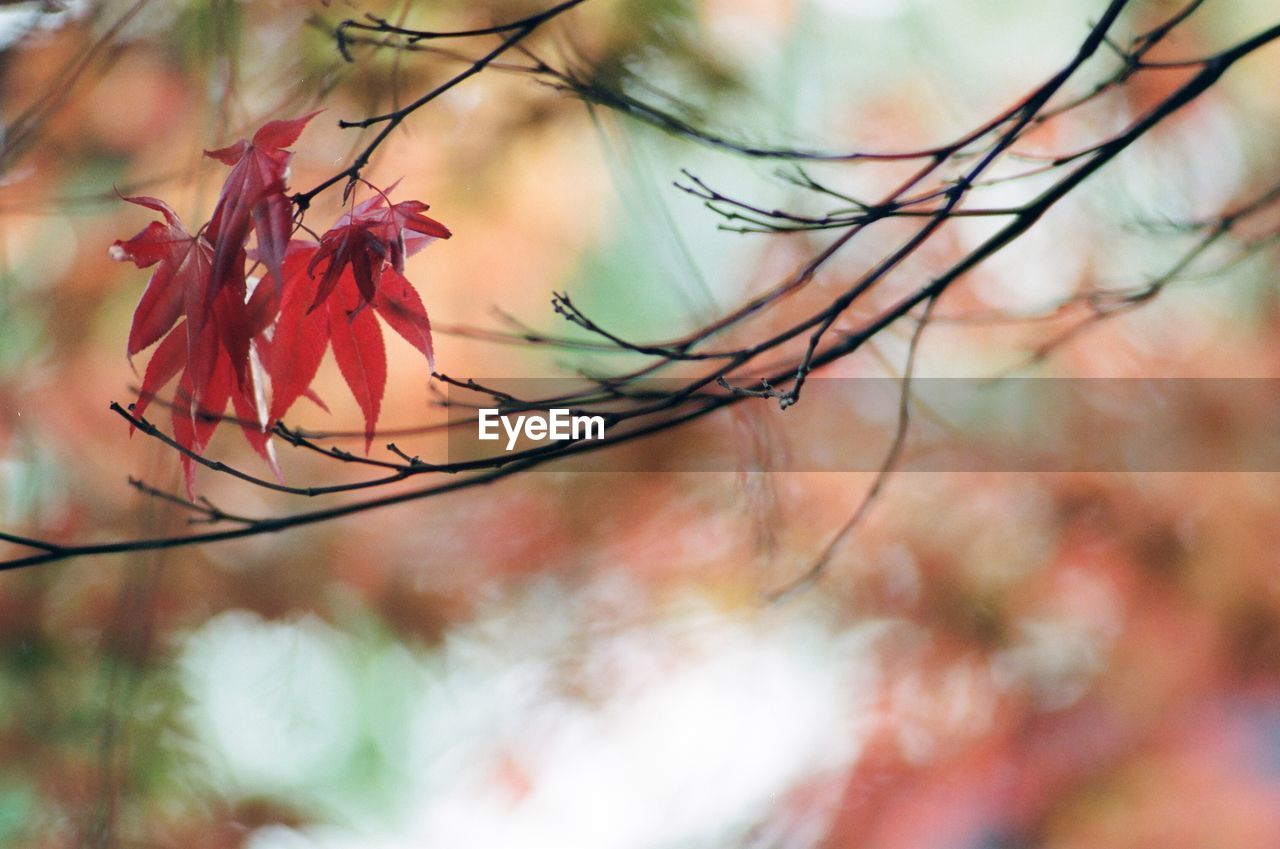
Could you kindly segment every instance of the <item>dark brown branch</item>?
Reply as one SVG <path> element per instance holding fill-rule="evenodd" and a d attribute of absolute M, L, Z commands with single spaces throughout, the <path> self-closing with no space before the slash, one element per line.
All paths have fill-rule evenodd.
<path fill-rule="evenodd" d="M 497 46 L 476 60 L 467 68 L 405 106 L 391 112 L 355 121 L 339 121 L 339 126 L 345 128 L 366 128 L 379 124 L 383 125 L 371 142 L 356 155 L 351 165 L 307 191 L 294 194 L 292 200 L 300 212 L 305 212 L 318 194 L 344 180 L 350 185 L 357 181 L 372 155 L 400 124 L 415 112 L 463 82 L 481 72 L 499 57 L 518 44 L 551 19 L 585 2 L 585 0 L 568 0 L 547 10 L 495 31 L 510 32 Z M 445 37 L 440 34 L 429 34 L 433 37 Z"/>

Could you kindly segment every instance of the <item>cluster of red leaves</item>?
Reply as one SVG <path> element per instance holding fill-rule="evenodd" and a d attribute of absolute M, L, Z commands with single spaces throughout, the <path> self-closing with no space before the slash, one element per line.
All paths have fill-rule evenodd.
<path fill-rule="evenodd" d="M 192 452 L 202 453 L 229 404 L 249 441 L 279 476 L 270 434 L 272 429 L 300 396 L 324 405 L 309 387 L 329 346 L 365 418 L 366 451 L 371 444 L 387 376 L 385 349 L 376 314 L 434 363 L 430 325 L 421 298 L 404 276 L 404 260 L 434 239 L 450 237 L 449 229 L 422 214 L 429 207 L 418 201 L 391 202 L 382 191 L 344 215 L 319 241 L 293 240 L 292 204 L 286 194 L 286 175 L 292 153 L 285 149 L 295 142 L 313 115 L 265 124 L 250 140 L 205 154 L 231 166 L 210 222 L 192 235 L 167 203 L 147 196 L 124 199 L 163 214 L 133 238 L 113 244 L 112 257 L 155 269 L 134 315 L 128 342 L 129 358 L 159 341 L 146 369 L 135 413 L 140 417 L 154 397 L 177 376 L 178 386 L 172 407 L 174 440 Z M 251 259 L 267 271 L 255 285 L 246 267 Z M 192 491 L 194 467 L 190 457 L 182 457 L 189 495 Z"/>

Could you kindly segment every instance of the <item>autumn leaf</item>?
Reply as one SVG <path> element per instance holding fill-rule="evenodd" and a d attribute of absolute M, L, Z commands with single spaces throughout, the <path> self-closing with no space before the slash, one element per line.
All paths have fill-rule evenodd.
<path fill-rule="evenodd" d="M 190 370 L 185 371 L 179 382 L 179 387 L 172 409 L 172 420 L 175 442 L 194 453 L 201 454 L 219 423 L 232 391 L 232 371 L 230 358 L 224 351 L 214 358 L 212 371 L 198 394 Z M 194 498 L 194 461 L 184 453 L 182 460 L 186 489 L 189 498 Z"/>
<path fill-rule="evenodd" d="M 209 236 L 214 245 L 211 291 L 205 302 L 231 279 L 238 252 L 243 250 L 251 229 L 256 232 L 258 255 L 274 279 L 278 290 L 282 283 L 282 265 L 292 229 L 292 206 L 285 193 L 286 172 L 293 153 L 284 149 L 295 142 L 307 124 L 318 111 L 296 119 L 269 122 L 257 131 L 251 141 L 241 140 L 230 146 L 204 153 L 232 167 L 225 181 L 208 228 Z"/>
<path fill-rule="evenodd" d="M 271 435 L 272 419 L 270 415 L 266 394 L 269 380 L 259 353 L 259 345 L 266 340 L 255 340 L 253 353 L 250 359 L 249 377 L 241 391 L 233 392 L 231 397 L 233 409 L 247 440 L 272 471 L 277 480 L 283 482 L 284 478 L 279 465 Z"/>
<path fill-rule="evenodd" d="M 266 369 L 270 377 L 272 393 L 270 415 L 272 420 L 280 420 L 296 400 L 304 395 L 318 369 L 329 341 L 328 317 L 324 311 L 309 311 L 308 307 L 314 297 L 316 283 L 308 271 L 308 266 L 317 249 L 315 242 L 294 241 L 290 246 L 283 265 L 284 285 L 280 311 L 270 343 L 271 354 L 266 357 Z M 280 356 L 273 355 L 277 351 L 282 352 Z"/>
<path fill-rule="evenodd" d="M 144 376 L 139 399 L 134 408 L 134 414 L 138 417 L 142 417 L 150 403 L 167 384 L 183 369 L 187 344 L 186 326 L 184 321 L 175 327 L 165 338 L 156 349 L 148 363 Z"/>
<path fill-rule="evenodd" d="M 332 293 L 342 273 L 350 268 L 365 303 L 372 303 L 383 269 L 388 266 L 403 274 L 405 257 L 415 253 L 437 238 L 448 238 L 452 235 L 444 225 L 420 213 L 430 208 L 424 203 L 412 200 L 390 205 L 385 192 L 378 191 L 375 196 L 357 206 L 321 237 L 319 250 L 311 261 L 312 271 L 328 260 L 311 309 L 315 309 Z"/>
<path fill-rule="evenodd" d="M 330 296 L 344 272 L 350 271 L 365 302 L 372 300 L 382 265 L 389 253 L 385 237 L 379 232 L 377 223 L 357 219 L 330 229 L 322 237 L 317 251 L 310 262 L 308 272 L 313 274 L 323 261 L 328 260 L 309 310 L 314 310 Z"/>
<path fill-rule="evenodd" d="M 451 231 L 438 221 L 421 214 L 430 208 L 422 201 L 408 200 L 393 205 L 386 211 L 386 217 L 399 233 L 400 239 L 400 249 L 392 253 L 392 265 L 399 272 L 403 273 L 403 258 L 415 254 L 437 239 L 447 239 L 451 237 Z"/>
<path fill-rule="evenodd" d="M 366 419 L 366 450 L 371 445 L 386 379 L 385 349 L 374 313 L 427 357 L 430 368 L 435 368 L 430 325 L 422 300 L 407 279 L 389 265 L 384 269 L 370 312 L 351 268 L 338 275 L 332 295 L 325 299 L 326 309 L 310 310 L 321 282 L 309 271 L 320 248 L 316 243 L 296 240 L 290 244 L 284 265 L 285 281 L 280 311 L 270 342 L 256 343 L 269 352 L 263 357 L 272 385 L 270 419 L 277 422 L 299 398 L 309 396 L 309 387 L 331 342 L 340 369 Z"/>
<path fill-rule="evenodd" d="M 327 304 L 329 334 L 334 354 L 341 372 L 364 415 L 365 425 L 366 453 L 371 447 L 385 387 L 387 372 L 386 356 L 381 331 L 372 311 L 360 308 L 364 305 L 354 295 L 353 287 L 345 287 L 347 297 L 332 297 Z"/>
<path fill-rule="evenodd" d="M 122 198 L 129 202 L 161 212 L 165 222 L 152 222 L 132 239 L 114 242 L 109 254 L 118 261 L 129 260 L 141 268 L 156 266 L 134 314 L 127 345 L 129 358 L 157 341 L 194 305 L 204 303 L 212 252 L 208 242 L 187 232 L 178 216 L 168 204 L 155 198 L 140 196 Z"/>
<path fill-rule="evenodd" d="M 135 313 L 127 347 L 129 357 L 159 341 L 144 375 L 135 414 L 141 418 L 153 400 L 177 377 L 177 389 L 171 407 L 175 442 L 188 452 L 182 459 L 189 496 L 194 490 L 195 457 L 202 454 L 230 404 L 250 446 L 281 476 L 270 434 L 298 398 L 307 397 L 328 411 L 311 386 L 327 348 L 332 348 L 337 365 L 364 417 L 366 452 L 371 448 L 387 380 L 386 352 L 379 318 L 421 352 L 434 370 L 431 327 L 422 299 L 403 274 L 404 260 L 433 240 L 451 236 L 445 226 L 423 214 L 428 205 L 414 199 L 393 204 L 382 190 L 347 213 L 317 241 L 290 240 L 292 221 L 284 187 L 291 146 L 312 116 L 266 124 L 251 139 L 206 154 L 232 166 L 209 223 L 192 236 L 168 204 L 150 197 L 124 198 L 163 215 L 131 239 L 113 243 L 112 257 L 155 269 Z M 249 259 L 268 266 L 265 278 L 246 278 Z M 253 250 L 247 244 L 253 232 L 257 237 Z"/>
<path fill-rule="evenodd" d="M 384 270 L 373 304 L 378 314 L 394 330 L 427 357 L 429 370 L 435 371 L 434 355 L 430 323 L 420 296 L 406 278 L 393 267 Z"/>

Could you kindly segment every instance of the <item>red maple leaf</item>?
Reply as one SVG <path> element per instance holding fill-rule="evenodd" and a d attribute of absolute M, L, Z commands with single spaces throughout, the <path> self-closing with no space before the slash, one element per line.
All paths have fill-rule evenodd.
<path fill-rule="evenodd" d="M 204 301 L 204 289 L 207 285 L 212 254 L 208 242 L 187 232 L 177 214 L 164 202 L 155 198 L 139 196 L 122 198 L 129 202 L 161 212 L 166 221 L 151 223 L 133 238 L 114 242 L 110 252 L 113 259 L 133 261 L 140 268 L 156 266 L 134 314 L 127 347 L 129 358 L 159 340 L 183 315 L 200 308 Z"/>
<path fill-rule="evenodd" d="M 156 267 L 135 312 L 127 349 L 130 357 L 163 338 L 149 362 L 135 413 L 140 418 L 159 391 L 180 373 L 178 398 L 173 407 L 175 440 L 187 450 L 202 452 L 229 398 L 234 400 L 241 419 L 258 408 L 258 386 L 248 369 L 252 339 L 274 319 L 265 303 L 268 290 L 260 286 L 246 304 L 243 248 L 238 253 L 238 266 L 232 269 L 231 283 L 215 295 L 212 310 L 204 308 L 211 272 L 213 247 L 201 236 L 188 233 L 176 213 L 163 201 L 148 197 L 129 197 L 124 200 L 161 212 L 164 222 L 152 222 L 132 239 L 114 242 L 110 253 L 115 259 L 132 261 L 140 267 Z M 263 426 L 245 429 L 252 445 L 276 468 L 265 434 L 265 416 L 255 416 L 245 421 L 261 421 Z M 189 492 L 193 483 L 190 457 L 183 457 Z M 198 326 L 191 316 L 201 316 Z"/>
<path fill-rule="evenodd" d="M 366 451 L 371 447 L 387 378 L 386 354 L 381 330 L 372 312 L 362 308 L 365 303 L 354 285 L 341 286 L 327 302 L 328 328 L 331 346 L 340 371 L 364 415 Z M 353 281 L 349 275 L 344 275 L 344 281 Z"/>
<path fill-rule="evenodd" d="M 373 302 L 374 309 L 389 326 L 416 348 L 427 358 L 429 369 L 435 370 L 434 354 L 430 323 L 420 296 L 406 278 L 396 268 L 386 268 L 383 274 Z"/>
<path fill-rule="evenodd" d="M 189 340 L 190 324 L 184 320 L 171 330 L 155 350 L 145 372 L 138 402 L 134 405 L 134 415 L 140 418 L 163 388 L 179 375 L 178 391 L 171 406 L 175 442 L 195 454 L 202 453 L 214 431 L 223 418 L 227 402 L 231 402 L 246 438 L 280 478 L 280 473 L 270 441 L 264 387 L 260 369 L 247 369 L 244 379 L 237 379 L 232 351 L 223 344 L 216 316 L 194 334 L 194 342 Z M 188 495 L 194 495 L 194 461 L 185 454 L 182 459 Z M 186 356 L 187 350 L 192 344 L 199 353 L 194 360 Z"/>
<path fill-rule="evenodd" d="M 419 294 L 394 267 L 384 267 L 371 309 L 350 266 L 336 276 L 330 295 L 319 301 L 324 308 L 314 310 L 318 290 L 325 283 L 311 272 L 323 248 L 318 243 L 298 240 L 291 243 L 284 263 L 285 279 L 280 312 L 273 330 L 270 355 L 264 358 L 272 387 L 270 420 L 279 421 L 298 398 L 305 396 L 327 348 L 331 346 L 341 372 L 365 418 L 366 451 L 371 446 L 386 381 L 385 348 L 375 314 L 425 355 L 431 369 L 435 369 L 430 324 Z"/>
<path fill-rule="evenodd" d="M 308 241 L 295 241 L 290 243 L 284 264 L 284 284 L 279 315 L 274 328 L 270 344 L 271 352 L 266 359 L 266 368 L 271 380 L 270 418 L 279 421 L 297 399 L 303 396 L 314 378 L 328 344 L 329 336 L 326 311 L 308 311 L 316 289 L 316 282 L 308 271 L 309 264 L 317 249 L 316 243 Z M 280 356 L 273 355 L 276 350 L 283 352 Z"/>
<path fill-rule="evenodd" d="M 134 316 L 127 348 L 129 357 L 158 342 L 144 375 L 135 415 L 140 419 L 154 398 L 177 377 L 177 389 L 172 404 L 174 440 L 188 452 L 183 458 L 188 496 L 194 495 L 194 457 L 202 454 L 230 404 L 250 444 L 279 475 L 270 436 L 273 427 L 300 396 L 325 406 L 309 387 L 328 347 L 365 418 L 366 452 L 371 447 L 387 378 L 386 354 L 378 316 L 420 351 L 434 370 L 431 328 L 422 300 L 403 274 L 405 259 L 434 239 L 450 237 L 447 227 L 422 214 L 428 207 L 418 200 L 392 204 L 383 191 L 346 214 L 317 241 L 291 241 L 291 205 L 284 192 L 289 150 L 313 115 L 266 124 L 250 140 L 207 154 L 232 166 L 209 223 L 192 236 L 169 205 L 150 197 L 124 198 L 163 215 L 132 238 L 113 243 L 112 256 L 154 270 Z M 245 268 L 249 257 L 266 265 L 268 280 L 247 281 Z M 256 233 L 256 248 L 248 250 L 249 234 Z"/>
<path fill-rule="evenodd" d="M 378 283 L 385 268 L 389 267 L 402 274 L 404 267 L 404 258 L 415 253 L 437 238 L 448 239 L 452 234 L 443 224 L 422 214 L 429 207 L 423 202 L 410 200 L 391 205 L 385 192 L 379 191 L 374 196 L 340 218 L 336 225 L 321 237 L 319 250 L 311 262 L 311 272 L 327 260 L 327 266 L 310 309 L 314 309 L 330 295 L 342 273 L 350 268 L 364 302 L 370 303 L 374 301 Z"/>
<path fill-rule="evenodd" d="M 269 122 L 256 132 L 251 141 L 241 140 L 230 146 L 204 153 L 232 167 L 225 181 L 208 228 L 209 237 L 214 245 L 211 291 L 206 298 L 206 304 L 210 303 L 215 292 L 232 279 L 239 251 L 243 250 L 251 228 L 257 234 L 257 254 L 275 280 L 277 292 L 282 280 L 282 264 L 292 229 L 292 206 L 285 193 L 286 175 L 292 153 L 284 149 L 295 142 L 307 124 L 318 112 L 299 118 Z"/>

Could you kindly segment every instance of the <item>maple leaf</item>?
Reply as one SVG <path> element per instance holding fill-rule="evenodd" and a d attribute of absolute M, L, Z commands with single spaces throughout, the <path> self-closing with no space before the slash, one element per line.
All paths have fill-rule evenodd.
<path fill-rule="evenodd" d="M 167 335 L 152 355 L 145 372 L 138 400 L 134 407 L 134 415 L 141 418 L 149 405 L 163 387 L 167 384 L 183 369 L 187 338 L 185 319 Z"/>
<path fill-rule="evenodd" d="M 194 452 L 201 453 L 230 399 L 234 401 L 238 416 L 246 422 L 245 430 L 250 442 L 279 474 L 265 430 L 264 402 L 260 401 L 260 381 L 253 380 L 247 372 L 253 335 L 261 333 L 272 319 L 265 296 L 256 290 L 246 305 L 243 250 L 238 252 L 239 270 L 215 297 L 213 308 L 206 312 L 203 306 L 209 281 L 213 248 L 203 237 L 190 235 L 173 209 L 156 198 L 132 197 L 123 199 L 162 213 L 164 222 L 152 222 L 132 239 L 115 242 L 111 249 L 112 258 L 132 261 L 140 267 L 156 266 L 133 317 L 127 350 L 130 357 L 161 339 L 148 364 L 134 412 L 140 418 L 163 387 L 180 374 L 178 398 L 173 407 L 175 442 Z M 183 461 L 189 493 L 193 487 L 194 468 L 188 456 Z M 198 325 L 190 319 L 192 314 L 205 317 Z"/>
<path fill-rule="evenodd" d="M 249 379 L 238 392 L 233 392 L 231 398 L 233 409 L 248 442 L 271 469 L 278 481 L 284 482 L 284 476 L 279 466 L 271 436 L 272 420 L 269 413 L 267 394 L 269 379 L 263 363 L 262 351 L 266 339 L 255 339 L 250 359 Z"/>
<path fill-rule="evenodd" d="M 342 216 L 334 227 L 321 236 L 319 252 L 313 257 L 310 268 L 313 272 L 324 260 L 328 262 L 310 310 L 314 309 L 331 294 L 343 272 L 350 268 L 365 303 L 375 301 L 376 289 L 384 268 L 389 267 L 402 274 L 404 267 L 404 258 L 415 253 L 437 238 L 448 239 L 452 234 L 443 224 L 420 213 L 429 208 L 427 204 L 412 200 L 390 205 L 386 192 L 378 191 L 376 195 Z"/>
<path fill-rule="evenodd" d="M 203 452 L 220 421 L 232 391 L 232 374 L 230 358 L 220 350 L 214 360 L 212 369 L 198 398 L 195 393 L 196 385 L 193 381 L 190 370 L 184 371 L 172 408 L 172 421 L 175 441 L 197 455 Z M 184 454 L 181 459 L 188 498 L 194 498 L 194 483 L 195 465 L 192 458 Z"/>
<path fill-rule="evenodd" d="M 334 354 L 341 372 L 364 415 L 366 452 L 370 449 L 375 431 L 387 376 L 385 348 L 380 328 L 372 312 L 364 309 L 360 294 L 351 287 L 343 287 L 336 297 L 330 299 L 327 304 L 329 336 Z"/>
<path fill-rule="evenodd" d="M 358 219 L 333 227 L 322 236 L 319 246 L 308 267 L 308 273 L 313 273 L 323 260 L 329 260 L 325 272 L 319 283 L 314 299 L 308 310 L 313 311 L 328 298 L 345 272 L 350 271 L 365 301 L 372 301 L 383 262 L 390 253 L 378 223 Z"/>
<path fill-rule="evenodd" d="M 304 395 L 319 367 L 329 340 L 327 316 L 323 311 L 311 311 L 307 308 L 314 296 L 317 285 L 307 268 L 318 247 L 314 242 L 295 241 L 290 244 L 283 264 L 284 282 L 280 312 L 274 328 L 270 344 L 271 352 L 265 359 L 267 372 L 270 376 L 272 395 L 270 407 L 270 419 L 279 421 L 296 400 Z M 284 352 L 276 357 L 275 351 Z"/>
<path fill-rule="evenodd" d="M 373 302 L 374 309 L 387 324 L 427 358 L 429 369 L 435 372 L 435 364 L 430 322 L 419 294 L 402 274 L 393 267 L 384 270 L 381 282 Z"/>
<path fill-rule="evenodd" d="M 264 391 L 257 372 L 253 370 L 242 384 L 235 381 L 233 364 L 230 354 L 226 349 L 219 349 L 215 358 L 214 367 L 198 397 L 195 393 L 196 385 L 189 370 L 183 372 L 172 408 L 172 422 L 175 442 L 196 454 L 203 454 L 215 430 L 224 419 L 227 405 L 231 403 L 242 431 L 253 448 L 268 464 L 278 480 L 282 478 L 266 423 Z M 194 498 L 195 460 L 184 453 L 182 462 L 187 498 Z"/>
<path fill-rule="evenodd" d="M 208 242 L 187 232 L 178 216 L 168 204 L 154 197 L 122 197 L 126 201 L 161 212 L 166 221 L 151 223 L 133 238 L 114 242 L 110 250 L 111 257 L 119 261 L 131 260 L 140 268 L 156 266 L 134 314 L 127 345 L 129 358 L 160 339 L 180 318 L 204 302 L 212 253 Z"/>
<path fill-rule="evenodd" d="M 408 200 L 390 206 L 384 217 L 397 228 L 399 236 L 398 250 L 393 249 L 391 262 L 396 271 L 403 273 L 403 258 L 415 254 L 437 239 L 449 239 L 452 234 L 444 225 L 437 221 L 421 214 L 430 208 L 422 201 Z"/>
<path fill-rule="evenodd" d="M 292 206 L 285 193 L 286 172 L 293 153 L 284 149 L 295 142 L 307 124 L 318 111 L 299 118 L 269 122 L 256 132 L 251 141 L 241 140 L 228 147 L 205 152 L 206 156 L 217 159 L 233 168 L 225 181 L 208 228 L 209 236 L 214 245 L 211 289 L 206 298 L 206 306 L 218 290 L 230 280 L 251 229 L 257 234 L 257 253 L 275 280 L 277 291 L 282 284 L 282 265 L 292 228 Z"/>
<path fill-rule="evenodd" d="M 378 317 L 423 354 L 434 371 L 431 326 L 420 296 L 403 274 L 404 260 L 434 239 L 450 237 L 448 228 L 423 214 L 428 206 L 416 199 L 393 204 L 382 190 L 344 215 L 318 241 L 291 240 L 290 204 L 284 193 L 289 150 L 313 115 L 266 124 L 249 140 L 206 154 L 232 166 L 209 223 L 192 236 L 169 205 L 150 196 L 124 199 L 162 214 L 131 239 L 114 242 L 111 256 L 154 270 L 134 315 L 127 347 L 129 357 L 158 342 L 144 375 L 135 414 L 139 419 L 159 393 L 177 377 L 177 389 L 171 406 L 174 441 L 185 450 L 183 465 L 188 497 L 193 497 L 195 466 L 230 404 L 249 443 L 280 478 L 271 437 L 272 429 L 298 398 L 307 397 L 328 411 L 310 387 L 326 350 L 332 348 L 337 365 L 364 416 L 366 451 L 371 448 L 387 379 L 386 351 Z M 245 277 L 248 259 L 263 262 L 269 279 Z M 257 233 L 256 248 L 247 249 L 249 234 Z"/>
<path fill-rule="evenodd" d="M 365 417 L 366 451 L 371 446 L 386 380 L 385 346 L 374 313 L 423 354 L 434 371 L 434 356 L 429 320 L 420 297 L 409 281 L 391 266 L 385 267 L 370 310 L 351 267 L 337 274 L 332 295 L 322 300 L 324 309 L 310 308 L 323 281 L 310 272 L 322 247 L 314 242 L 298 240 L 291 243 L 284 263 L 285 281 L 279 315 L 273 330 L 269 355 L 263 358 L 273 386 L 269 420 L 278 422 L 299 397 L 305 397 L 327 348 L 331 346 L 339 368 Z"/>
<path fill-rule="evenodd" d="M 371 447 L 386 381 L 385 349 L 381 331 L 368 307 L 426 357 L 430 369 L 435 370 L 431 325 L 421 298 L 403 274 L 404 260 L 437 238 L 448 238 L 452 234 L 444 225 L 422 214 L 429 206 L 416 200 L 390 204 L 385 192 L 380 191 L 344 215 L 317 242 L 291 241 L 282 268 L 283 280 L 279 314 L 273 332 L 267 368 L 272 383 L 271 420 L 278 421 L 299 397 L 305 396 L 328 346 L 332 348 L 340 370 L 365 417 L 366 452 Z"/>
<path fill-rule="evenodd" d="M 158 345 L 147 366 L 133 415 L 140 418 L 163 388 L 179 374 L 178 391 L 172 406 L 174 440 L 180 445 L 197 454 L 202 453 L 230 401 L 247 440 L 272 469 L 277 478 L 281 478 L 269 432 L 270 418 L 266 407 L 264 373 L 260 367 L 248 370 L 244 378 L 237 376 L 234 350 L 226 346 L 216 317 L 193 334 L 187 321 L 180 321 Z M 183 456 L 183 466 L 188 495 L 194 491 L 194 464 L 190 457 Z M 245 355 L 250 363 L 255 359 L 251 352 Z M 188 356 L 191 347 L 198 353 Z"/>

